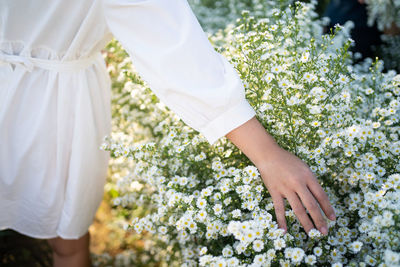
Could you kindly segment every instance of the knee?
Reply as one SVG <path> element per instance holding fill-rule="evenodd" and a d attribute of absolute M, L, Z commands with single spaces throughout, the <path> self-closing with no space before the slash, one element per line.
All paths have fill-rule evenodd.
<path fill-rule="evenodd" d="M 85 252 L 89 249 L 89 234 L 86 234 L 86 235 L 76 240 L 63 239 L 59 237 L 53 239 L 49 239 L 48 241 L 55 255 L 59 257 L 70 257 L 80 253 Z"/>

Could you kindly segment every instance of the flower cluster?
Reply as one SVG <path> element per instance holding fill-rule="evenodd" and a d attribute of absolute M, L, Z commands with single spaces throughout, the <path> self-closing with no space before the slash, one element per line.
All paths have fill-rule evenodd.
<path fill-rule="evenodd" d="M 188 1 L 204 29 L 209 32 L 214 32 L 225 28 L 230 24 L 235 23 L 236 20 L 240 18 L 243 11 L 244 10 L 250 11 L 255 17 L 269 17 L 278 9 L 285 7 L 294 2 L 293 0 L 280 0 L 276 1 L 266 0 L 212 0 L 214 1 L 206 0 L 190 0 Z"/>
<path fill-rule="evenodd" d="M 400 28 L 400 0 L 365 0 L 367 5 L 368 15 L 368 24 L 372 25 L 376 22 L 379 29 L 383 31 L 386 28 L 390 28 L 395 25 Z"/>
<path fill-rule="evenodd" d="M 393 72 L 383 73 L 381 62 L 366 62 L 355 67 L 347 50 L 351 43 L 347 38 L 346 30 L 338 28 L 335 35 L 321 35 L 324 23 L 316 18 L 315 2 L 270 8 L 267 3 L 262 7 L 270 10 L 264 19 L 245 11 L 235 30 L 217 34 L 210 38 L 212 42 L 222 45 L 219 49 L 235 66 L 246 88 L 246 97 L 256 111 L 258 118 L 281 146 L 303 159 L 317 176 L 335 208 L 337 220 L 329 223 L 329 236 L 323 237 L 316 229 L 306 234 L 288 205 L 286 215 L 289 227 L 287 234 L 278 228 L 272 199 L 262 182 L 259 172 L 243 154 L 225 139 L 219 140 L 215 146 L 210 146 L 202 135 L 186 126 L 154 96 L 124 60 L 109 66 L 111 72 L 121 71 L 115 79 L 114 115 L 119 116 L 114 123 L 114 134 L 106 139 L 102 148 L 111 152 L 117 167 L 124 169 L 114 178 L 119 193 L 114 203 L 129 209 L 138 206 L 145 206 L 148 213 L 132 220 L 131 227 L 139 233 L 152 233 L 154 238 L 151 249 L 170 266 L 178 263 L 183 266 L 266 266 L 279 264 L 283 266 L 313 265 L 326 266 L 395 266 L 400 264 L 400 76 Z"/>

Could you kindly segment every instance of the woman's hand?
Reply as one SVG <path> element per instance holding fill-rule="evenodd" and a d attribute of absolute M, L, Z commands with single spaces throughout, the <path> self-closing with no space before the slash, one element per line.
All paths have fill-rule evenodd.
<path fill-rule="evenodd" d="M 255 117 L 227 134 L 226 137 L 234 143 L 256 166 L 259 170 L 263 180 L 272 198 L 279 227 L 283 229 L 287 230 L 285 215 L 284 198 L 287 199 L 295 214 L 307 233 L 313 228 L 317 228 L 322 234 L 326 235 L 328 231 L 327 225 L 319 207 L 321 207 L 326 216 L 331 220 L 335 220 L 335 214 L 333 209 L 326 194 L 307 165 L 297 157 L 289 152 L 279 147 L 272 137 L 268 134 Z M 311 219 L 307 213 L 306 210 L 310 213 Z"/>

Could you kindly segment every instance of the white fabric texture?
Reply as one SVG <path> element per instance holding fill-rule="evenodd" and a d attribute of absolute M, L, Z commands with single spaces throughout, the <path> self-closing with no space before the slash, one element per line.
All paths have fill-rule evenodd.
<path fill-rule="evenodd" d="M 129 53 L 138 72 L 160 99 L 190 126 L 200 131 L 212 143 L 253 117 L 255 113 L 245 98 L 243 86 L 233 67 L 219 54 L 215 52 L 185 0 L 20 0 L 1 0 L 0 8 L 0 229 L 10 228 L 27 235 L 38 238 L 50 238 L 58 236 L 68 239 L 76 239 L 85 234 L 92 221 L 102 197 L 109 154 L 99 149 L 104 136 L 110 133 L 110 82 L 105 64 L 99 51 L 115 36 Z"/>

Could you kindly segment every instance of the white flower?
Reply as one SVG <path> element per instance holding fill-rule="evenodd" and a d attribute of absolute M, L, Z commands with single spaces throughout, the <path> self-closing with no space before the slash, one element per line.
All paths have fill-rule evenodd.
<path fill-rule="evenodd" d="M 226 260 L 222 258 L 218 259 L 215 266 L 218 267 L 225 267 L 226 265 Z"/>
<path fill-rule="evenodd" d="M 226 245 L 222 251 L 222 255 L 227 258 L 232 257 L 233 253 L 232 247 L 229 245 L 227 245 L 227 247 Z"/>
<path fill-rule="evenodd" d="M 160 226 L 158 229 L 159 232 L 164 235 L 167 233 L 167 228 L 164 226 Z"/>
<path fill-rule="evenodd" d="M 266 254 L 268 259 L 269 260 L 270 260 L 274 259 L 276 255 L 276 251 L 273 249 L 269 249 Z"/>
<path fill-rule="evenodd" d="M 279 238 L 275 240 L 274 241 L 274 246 L 276 250 L 279 250 L 286 247 L 286 242 L 283 240 L 285 239 Z"/>
<path fill-rule="evenodd" d="M 318 127 L 322 124 L 318 121 L 314 121 L 310 124 L 314 127 Z"/>
<path fill-rule="evenodd" d="M 322 107 L 318 106 L 313 105 L 312 107 L 311 105 L 309 109 L 311 114 L 320 114 L 321 112 L 321 108 Z"/>
<path fill-rule="evenodd" d="M 198 208 L 203 209 L 205 209 L 206 205 L 207 205 L 207 201 L 206 200 L 202 198 L 198 198 L 197 202 L 196 203 Z"/>
<path fill-rule="evenodd" d="M 206 157 L 206 156 L 204 152 L 201 152 L 200 154 L 195 157 L 195 161 L 201 161 L 207 158 Z"/>
<path fill-rule="evenodd" d="M 304 53 L 303 53 L 301 57 L 301 62 L 305 63 L 306 62 L 308 61 L 310 54 L 308 51 Z"/>
<path fill-rule="evenodd" d="M 223 209 L 222 210 L 222 205 L 220 204 L 216 204 L 213 209 L 215 214 L 218 215 L 222 213 Z"/>
<path fill-rule="evenodd" d="M 311 73 L 305 73 L 303 77 L 307 82 L 312 83 L 316 81 L 317 79 L 316 75 L 315 75 Z"/>
<path fill-rule="evenodd" d="M 400 264 L 400 253 L 398 253 L 394 252 L 389 249 L 386 249 L 384 253 L 384 259 L 385 263 L 389 266 L 395 266 Z"/>
<path fill-rule="evenodd" d="M 206 254 L 208 250 L 207 247 L 202 247 L 199 252 L 200 255 L 205 255 Z"/>
<path fill-rule="evenodd" d="M 314 255 L 316 255 L 318 257 L 322 255 L 323 251 L 320 247 L 316 247 L 313 249 Z"/>
<path fill-rule="evenodd" d="M 272 73 L 267 73 L 269 74 L 265 75 L 264 80 L 268 83 L 270 83 L 274 78 L 274 74 Z M 262 109 L 261 111 L 263 111 Z"/>
<path fill-rule="evenodd" d="M 254 251 L 259 252 L 264 248 L 264 243 L 260 240 L 254 240 L 253 243 L 253 247 Z"/>
<path fill-rule="evenodd" d="M 277 73 L 275 74 L 282 72 L 283 69 L 282 68 L 280 65 L 275 65 L 277 66 L 272 67 L 272 72 Z"/>
<path fill-rule="evenodd" d="M 180 153 L 185 149 L 185 146 L 178 146 L 175 150 L 175 152 Z"/>
<path fill-rule="evenodd" d="M 339 79 L 338 79 L 340 83 L 345 84 L 347 84 L 349 81 L 348 77 L 347 77 L 344 75 L 340 74 L 339 77 Z"/>
<path fill-rule="evenodd" d="M 236 209 L 232 211 L 232 214 L 233 218 L 240 218 L 241 216 L 241 210 L 237 209 Z"/>
<path fill-rule="evenodd" d="M 213 190 L 213 188 L 211 187 L 206 187 L 208 188 L 204 188 L 201 192 L 201 194 L 204 198 L 206 196 L 210 196 Z"/>
<path fill-rule="evenodd" d="M 349 102 L 350 100 L 350 93 L 347 91 L 343 91 L 341 94 L 341 99 L 344 101 Z"/>
<path fill-rule="evenodd" d="M 306 256 L 304 260 L 306 264 L 310 265 L 314 265 L 317 261 L 316 262 L 316 257 L 313 255 L 310 255 Z"/>
<path fill-rule="evenodd" d="M 227 266 L 231 267 L 230 266 L 234 267 L 239 266 L 239 260 L 237 258 L 233 257 L 228 259 L 227 260 Z"/>
<path fill-rule="evenodd" d="M 353 253 L 356 253 L 360 251 L 362 247 L 363 243 L 359 241 L 355 241 L 350 244 L 350 248 L 352 249 Z"/>
<path fill-rule="evenodd" d="M 372 257 L 370 255 L 366 255 L 365 260 L 365 262 L 372 266 L 374 266 L 376 264 L 376 260 Z"/>
<path fill-rule="evenodd" d="M 282 80 L 278 82 L 278 85 L 283 88 L 285 89 L 286 88 L 289 86 L 289 82 L 286 80 Z"/>
<path fill-rule="evenodd" d="M 316 229 L 312 229 L 308 232 L 308 236 L 311 238 L 317 238 L 322 236 L 320 231 L 319 231 Z"/>
<path fill-rule="evenodd" d="M 291 96 L 286 102 L 287 105 L 291 106 L 296 105 L 300 103 L 300 99 L 299 98 L 295 96 Z"/>
<path fill-rule="evenodd" d="M 229 197 L 225 199 L 224 198 L 223 204 L 224 202 L 224 205 L 228 206 L 232 201 L 232 199 L 233 198 Z"/>
<path fill-rule="evenodd" d="M 303 250 L 300 248 L 294 248 L 292 251 L 291 255 L 291 259 L 293 263 L 300 263 L 302 260 L 305 254 Z"/>
<path fill-rule="evenodd" d="M 256 167 L 254 166 L 247 166 L 244 170 L 247 174 L 248 175 L 252 178 L 255 179 L 259 177 L 259 173 Z"/>
<path fill-rule="evenodd" d="M 374 93 L 374 90 L 371 88 L 367 88 L 366 90 L 365 88 L 365 93 L 366 95 L 370 95 Z"/>
<path fill-rule="evenodd" d="M 260 266 L 260 267 L 264 266 L 264 265 L 266 262 L 266 258 L 264 254 L 259 254 L 255 256 L 254 259 L 253 264 L 254 262 L 254 266 Z"/>
<path fill-rule="evenodd" d="M 194 221 L 190 221 L 188 227 L 187 227 L 192 235 L 193 234 L 197 231 L 197 225 Z"/>

